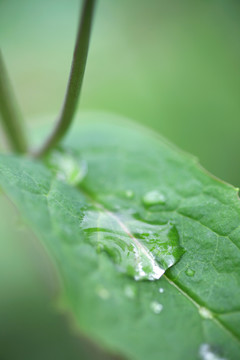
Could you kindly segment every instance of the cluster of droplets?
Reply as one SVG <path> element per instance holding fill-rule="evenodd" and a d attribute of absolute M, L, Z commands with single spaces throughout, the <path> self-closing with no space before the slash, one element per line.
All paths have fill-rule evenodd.
<path fill-rule="evenodd" d="M 47 160 L 50 167 L 55 173 L 58 179 L 74 186 L 79 185 L 87 173 L 87 163 L 81 160 L 73 154 L 65 151 L 55 150 L 51 154 Z M 145 279 L 152 280 L 159 279 L 165 271 L 158 263 L 152 254 L 150 250 L 143 246 L 139 240 L 132 237 L 133 242 L 136 241 L 132 249 L 135 254 L 136 261 L 134 279 L 137 280 Z M 157 190 L 150 190 L 142 196 L 142 203 L 147 209 L 159 205 L 164 205 L 166 202 L 166 198 L 164 194 Z M 227 360 L 221 357 L 207 344 L 201 344 L 199 351 L 200 360 Z M 157 299 L 150 302 L 149 309 L 155 314 L 159 314 L 163 311 L 163 306 Z M 96 290 L 97 295 L 103 300 L 108 300 L 110 297 L 110 293 L 104 286 L 99 286 Z M 134 299 L 136 295 L 136 288 L 129 284 L 125 286 L 124 291 L 125 296 L 130 299 Z M 212 319 L 213 315 L 209 310 L 204 307 L 199 307 L 199 314 L 205 319 Z M 121 221 L 117 221 L 113 214 L 109 212 L 108 216 L 112 217 L 124 233 L 128 235 L 129 231 Z M 128 199 L 133 199 L 135 195 L 131 189 L 125 190 L 125 197 Z M 193 277 L 195 274 L 195 269 L 187 268 L 184 273 L 189 277 Z M 173 257 L 172 262 L 169 266 L 173 265 L 180 257 Z M 143 221 L 138 225 L 135 220 L 135 226 L 139 225 L 140 228 L 144 226 Z M 160 287 L 158 291 L 161 295 L 164 291 L 164 289 Z M 171 251 L 171 245 L 168 246 L 170 253 Z M 100 244 L 101 248 L 105 248 L 103 244 Z M 119 236 L 119 234 L 114 236 Z"/>
<path fill-rule="evenodd" d="M 81 226 L 83 230 L 87 234 L 87 238 L 96 245 L 98 251 L 106 251 L 113 261 L 117 263 L 119 270 L 132 276 L 136 280 L 155 280 L 160 278 L 164 274 L 165 270 L 177 262 L 182 254 L 181 247 L 173 234 L 173 225 L 169 223 L 164 225 L 155 225 L 135 219 L 132 214 L 125 212 L 121 212 L 119 208 L 113 212 L 109 211 L 97 203 L 95 210 L 86 210 Z M 86 176 L 87 172 L 87 163 L 79 158 L 79 155 L 70 150 L 62 149 L 58 149 L 51 152 L 46 160 L 48 165 L 56 176 L 56 178 L 73 186 L 78 186 Z M 152 190 L 145 193 L 142 197 L 142 204 L 149 209 L 158 205 L 165 204 L 166 198 L 164 194 L 157 190 Z M 133 199 L 135 195 L 132 189 L 127 189 L 125 192 L 125 199 Z M 98 238 L 97 245 L 94 239 Z"/>
<path fill-rule="evenodd" d="M 123 290 L 123 294 L 130 300 L 132 300 L 136 297 L 137 289 L 133 284 L 126 284 Z M 96 289 L 96 292 L 98 296 L 100 299 L 105 301 L 109 299 L 110 297 L 110 293 L 106 288 L 102 286 L 98 286 Z M 149 305 L 149 309 L 155 314 L 159 314 L 161 313 L 163 309 L 163 305 L 158 301 L 156 300 L 152 300 Z M 159 292 L 161 295 L 164 291 L 164 289 L 163 288 L 159 288 Z"/>
<path fill-rule="evenodd" d="M 146 192 L 142 197 L 142 202 L 145 207 L 150 207 L 155 205 L 164 204 L 166 203 L 166 199 L 165 195 L 161 192 L 157 190 L 153 190 Z M 129 189 L 124 192 L 126 198 L 130 199 L 134 198 L 135 194 L 134 194 L 133 190 Z"/>

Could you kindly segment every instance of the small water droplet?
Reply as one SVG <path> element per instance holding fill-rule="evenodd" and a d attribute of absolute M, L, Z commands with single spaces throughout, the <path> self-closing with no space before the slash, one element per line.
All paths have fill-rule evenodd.
<path fill-rule="evenodd" d="M 199 309 L 199 313 L 203 318 L 208 319 L 212 319 L 213 317 L 213 315 L 210 310 L 209 310 L 204 307 L 200 307 Z"/>
<path fill-rule="evenodd" d="M 127 297 L 131 299 L 133 299 L 135 296 L 136 289 L 132 286 L 130 285 L 126 285 L 124 289 L 124 292 Z"/>
<path fill-rule="evenodd" d="M 164 289 L 163 288 L 159 288 L 159 293 L 163 293 L 164 291 Z"/>
<path fill-rule="evenodd" d="M 141 254 L 142 260 L 138 263 L 136 269 L 135 267 L 135 272 L 134 279 L 137 281 L 144 279 L 153 280 L 159 279 L 165 272 L 166 271 L 159 266 L 159 265 L 151 255 L 150 251 L 146 257 L 143 253 Z"/>
<path fill-rule="evenodd" d="M 158 314 L 162 311 L 163 307 L 164 306 L 156 301 L 152 301 L 150 305 L 151 310 L 156 314 Z"/>
<path fill-rule="evenodd" d="M 156 190 L 152 190 L 154 191 L 147 192 L 142 198 L 143 204 L 148 207 L 151 206 L 161 204 L 165 204 L 166 200 L 165 195 L 160 192 Z"/>
<path fill-rule="evenodd" d="M 97 290 L 98 297 L 99 296 L 101 299 L 105 300 L 109 299 L 110 295 L 109 291 L 103 287 L 99 287 Z"/>
<path fill-rule="evenodd" d="M 194 270 L 190 268 L 188 268 L 185 272 L 186 275 L 190 277 L 193 277 L 195 274 L 195 270 Z"/>
<path fill-rule="evenodd" d="M 208 344 L 203 344 L 200 346 L 199 353 L 201 360 L 228 360 L 225 358 L 223 358 L 217 354 L 217 352 Z"/>
<path fill-rule="evenodd" d="M 133 198 L 134 196 L 134 192 L 131 190 L 126 190 L 125 193 L 126 197 L 129 199 Z"/>
<path fill-rule="evenodd" d="M 83 160 L 79 159 L 78 155 L 64 149 L 62 150 L 53 150 L 48 156 L 46 160 L 48 165 L 56 175 L 57 179 L 63 181 L 67 182 L 68 184 L 76 186 L 82 181 L 85 176 L 87 172 L 87 163 Z"/>

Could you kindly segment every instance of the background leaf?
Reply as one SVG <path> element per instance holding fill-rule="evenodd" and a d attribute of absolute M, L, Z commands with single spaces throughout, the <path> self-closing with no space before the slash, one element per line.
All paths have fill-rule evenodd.
<path fill-rule="evenodd" d="M 119 125 L 106 115 L 94 115 L 96 122 L 91 122 L 91 116 L 85 116 L 85 123 L 71 133 L 64 145 L 87 163 L 88 171 L 80 184 L 75 187 L 56 177 L 55 173 L 45 164 L 14 156 L 1 155 L 0 181 L 4 189 L 14 201 L 49 250 L 59 272 L 63 287 L 62 306 L 72 310 L 75 319 L 83 332 L 110 350 L 119 352 L 133 359 L 158 359 L 160 354 L 163 358 L 174 360 L 186 358 L 197 359 L 212 351 L 219 358 L 235 359 L 240 352 L 238 326 L 240 290 L 240 277 L 238 269 L 240 261 L 239 251 L 240 241 L 239 230 L 240 208 L 236 189 L 215 179 L 204 172 L 198 165 L 195 159 L 181 152 L 156 135 L 129 125 Z M 134 217 L 150 224 L 173 222 L 180 236 L 180 243 L 185 252 L 179 262 L 169 269 L 161 279 L 156 281 L 136 281 L 118 271 L 111 257 L 103 252 L 98 253 L 80 226 L 88 201 L 89 195 L 113 213 L 125 214 L 130 210 Z M 166 202 L 146 207 L 143 200 L 144 196 L 151 191 L 158 191 L 165 195 Z M 134 196 L 126 198 L 126 191 L 132 191 Z"/>
<path fill-rule="evenodd" d="M 144 0 L 121 1 L 101 0 L 97 5 L 91 42 L 80 106 L 80 109 L 109 111 L 126 116 L 155 129 L 183 149 L 192 153 L 199 157 L 203 165 L 214 174 L 236 186 L 240 186 L 240 173 L 238 164 L 240 121 L 239 93 L 240 89 L 240 49 L 239 45 L 240 29 L 240 0 L 205 1 L 199 0 L 171 0 L 152 0 L 150 4 Z M 26 118 L 32 123 L 44 114 L 57 114 L 60 108 L 66 87 L 78 21 L 79 0 L 41 0 L 0 1 L 0 39 L 1 47 Z"/>

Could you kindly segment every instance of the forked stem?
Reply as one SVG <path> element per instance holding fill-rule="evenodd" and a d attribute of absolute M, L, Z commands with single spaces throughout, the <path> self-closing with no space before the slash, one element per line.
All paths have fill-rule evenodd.
<path fill-rule="evenodd" d="M 82 13 L 80 17 L 76 41 L 70 74 L 67 88 L 62 108 L 55 128 L 41 148 L 35 153 L 35 156 L 42 156 L 59 143 L 59 141 L 63 138 L 70 126 L 73 120 L 82 86 L 88 52 L 91 29 L 94 9 L 96 0 L 84 0 L 83 9 Z"/>
<path fill-rule="evenodd" d="M 23 121 L 20 110 L 11 85 L 1 51 L 0 52 L 0 117 L 2 120 L 3 126 L 10 145 L 13 151 L 20 153 L 25 153 L 27 150 L 27 143 L 25 130 L 23 125 Z"/>

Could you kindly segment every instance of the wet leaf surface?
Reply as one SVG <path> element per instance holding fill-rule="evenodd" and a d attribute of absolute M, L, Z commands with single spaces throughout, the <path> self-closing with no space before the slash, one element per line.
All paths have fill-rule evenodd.
<path fill-rule="evenodd" d="M 207 359 L 211 354 L 217 359 L 237 359 L 240 353 L 239 323 L 240 303 L 240 207 L 237 190 L 207 174 L 192 157 L 183 153 L 156 135 L 145 129 L 137 128 L 130 124 L 120 125 L 110 115 L 94 115 L 81 118 L 81 125 L 76 125 L 67 138 L 61 150 L 56 151 L 54 157 L 41 162 L 11 155 L 0 155 L 0 182 L 3 189 L 17 206 L 28 223 L 43 242 L 55 264 L 62 284 L 61 306 L 70 310 L 77 324 L 84 333 L 109 350 L 118 352 L 132 359 Z"/>

